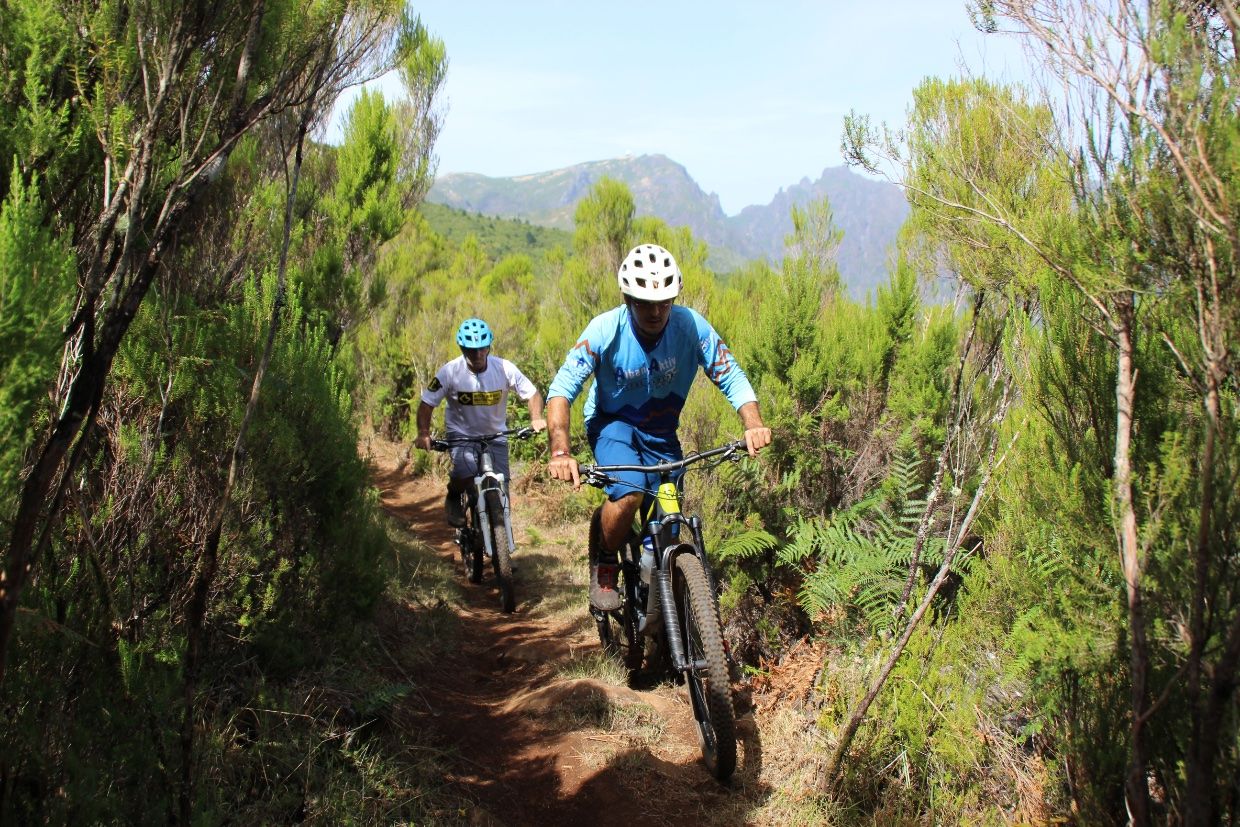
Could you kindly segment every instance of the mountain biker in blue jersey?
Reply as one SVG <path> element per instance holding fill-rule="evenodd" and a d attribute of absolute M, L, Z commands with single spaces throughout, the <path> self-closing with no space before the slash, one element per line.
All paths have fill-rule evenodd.
<path fill-rule="evenodd" d="M 544 429 L 543 400 L 536 387 L 512 362 L 489 354 L 495 336 L 486 322 L 475 317 L 462 321 L 455 338 L 462 355 L 441 366 L 423 393 L 416 416 L 417 434 L 414 445 L 424 450 L 431 450 L 430 428 L 434 407 L 447 400 L 444 422 L 447 438 L 491 435 L 505 430 L 508 395 L 511 390 L 527 403 L 532 427 L 537 431 Z M 479 473 L 476 452 L 468 445 L 456 445 L 451 448 L 452 468 L 445 501 L 448 523 L 456 528 L 465 525 L 465 512 L 461 497 L 469 490 L 473 477 Z M 491 443 L 491 453 L 495 470 L 510 480 L 506 437 Z"/>
<path fill-rule="evenodd" d="M 674 304 L 683 280 L 673 256 L 661 246 L 643 243 L 629 252 L 616 275 L 625 304 L 593 318 L 570 351 L 548 390 L 546 411 L 551 457 L 548 467 L 551 477 L 580 486 L 579 468 L 569 442 L 570 407 L 592 375 L 595 380 L 589 391 L 584 411 L 588 441 L 599 465 L 639 465 L 678 460 L 683 456 L 677 433 L 680 415 L 698 368 L 723 392 L 740 416 L 750 456 L 771 443 L 771 430 L 764 426 L 751 384 L 714 328 L 695 310 Z M 596 610 L 615 610 L 621 603 L 617 588 L 618 552 L 628 538 L 643 494 L 624 480 L 650 490 L 658 485 L 657 476 L 628 472 L 614 475 L 621 481 L 606 488 L 607 500 L 591 519 L 599 540 L 598 559 L 591 559 L 590 603 Z"/>

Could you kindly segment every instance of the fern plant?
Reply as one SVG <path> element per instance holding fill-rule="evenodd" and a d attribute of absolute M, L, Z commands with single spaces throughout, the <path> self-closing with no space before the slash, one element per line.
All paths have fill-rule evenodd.
<path fill-rule="evenodd" d="M 732 535 L 721 541 L 716 550 L 718 558 L 722 561 L 750 559 L 779 546 L 779 539 L 763 529 L 750 529 L 741 533 Z"/>
<path fill-rule="evenodd" d="M 893 610 L 908 577 L 919 526 L 927 505 L 924 497 L 916 496 L 920 486 L 917 460 L 897 457 L 893 463 L 893 473 L 871 495 L 827 519 L 800 519 L 791 527 L 789 543 L 779 550 L 778 561 L 784 565 L 799 568 L 805 575 L 798 597 L 801 607 L 812 617 L 832 607 L 842 607 L 860 617 L 874 632 L 887 631 L 893 623 Z M 919 559 L 928 565 L 941 561 L 945 544 L 941 537 L 928 537 Z"/>

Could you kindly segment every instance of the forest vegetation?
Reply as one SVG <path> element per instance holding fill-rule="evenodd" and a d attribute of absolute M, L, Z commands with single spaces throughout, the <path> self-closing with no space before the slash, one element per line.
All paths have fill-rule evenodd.
<path fill-rule="evenodd" d="M 441 823 L 465 818 L 431 751 L 383 720 L 419 680 L 381 681 L 365 664 L 383 654 L 373 626 L 378 607 L 424 585 L 404 566 L 368 475 L 365 435 L 409 441 L 419 392 L 455 350 L 451 333 L 465 316 L 489 321 L 501 353 L 544 389 L 587 320 L 617 303 L 614 270 L 639 240 L 671 249 L 685 274 L 682 301 L 710 318 L 751 377 L 776 441 L 758 459 L 724 467 L 696 491 L 719 576 L 727 633 L 747 683 L 760 687 L 793 651 L 813 652 L 812 678 L 789 700 L 806 751 L 760 818 L 767 823 L 1232 823 L 1240 819 L 1240 388 L 1238 384 L 1240 207 L 1239 14 L 1233 2 L 988 0 L 974 8 L 980 27 L 1024 38 L 1064 97 L 968 76 L 925 80 L 898 126 L 850 116 L 843 141 L 850 162 L 901 185 L 911 205 L 883 286 L 866 302 L 841 290 L 831 204 L 794 207 L 783 258 L 717 277 L 693 232 L 637 213 L 627 185 L 604 177 L 575 206 L 572 233 L 549 234 L 534 227 L 419 208 L 433 175 L 438 93 L 451 51 L 395 0 L 95 3 L 15 0 L 0 9 L 0 565 L 0 821 L 18 823 Z M 681 420 L 685 447 L 706 449 L 736 436 L 737 420 L 721 395 L 699 380 Z M 312 140 L 340 90 L 395 68 L 404 82 L 399 100 L 363 91 L 349 110 L 338 147 Z M 570 518 L 583 519 L 590 497 L 535 479 Z M 433 639 L 445 604 L 429 598 L 413 616 Z M 952 302 L 926 303 L 924 284 L 947 277 Z M 535 478 L 545 443 L 513 449 Z M 578 405 L 572 444 L 585 455 Z"/>

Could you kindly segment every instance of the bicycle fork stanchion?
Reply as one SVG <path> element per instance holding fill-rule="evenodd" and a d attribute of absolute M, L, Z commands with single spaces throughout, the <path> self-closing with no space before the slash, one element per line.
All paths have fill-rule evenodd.
<path fill-rule="evenodd" d="M 486 493 L 491 489 L 486 484 L 488 480 L 496 481 L 504 511 L 505 526 L 511 548 L 515 547 L 512 536 L 511 524 L 508 518 L 508 505 L 503 493 L 503 475 L 495 473 L 491 455 L 486 451 L 480 451 L 479 464 L 481 473 L 474 478 L 480 508 L 479 512 L 484 545 L 488 559 L 495 560 L 495 552 L 490 522 L 491 515 L 486 500 Z"/>
<path fill-rule="evenodd" d="M 659 570 L 654 580 L 659 590 L 659 598 L 664 618 L 665 629 L 670 647 L 670 653 L 673 665 L 677 672 L 684 672 L 690 667 L 684 648 L 681 633 L 680 620 L 676 609 L 670 574 L 667 570 Z"/>
<path fill-rule="evenodd" d="M 506 493 L 501 490 L 501 499 L 504 509 L 504 518 L 509 544 L 510 553 L 516 551 L 516 547 L 515 538 L 513 532 L 513 525 L 511 517 L 510 501 Z"/>
<path fill-rule="evenodd" d="M 477 513 L 479 520 L 481 529 L 483 545 L 487 558 L 494 559 L 494 553 L 490 528 L 490 518 L 489 511 L 483 503 Z"/>

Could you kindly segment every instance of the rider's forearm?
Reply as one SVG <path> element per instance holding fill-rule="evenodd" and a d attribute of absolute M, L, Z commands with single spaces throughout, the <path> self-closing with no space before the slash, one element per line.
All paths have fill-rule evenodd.
<path fill-rule="evenodd" d="M 748 430 L 764 427 L 757 402 L 753 401 L 746 403 L 739 408 L 737 412 L 741 420 L 743 429 Z"/>
<path fill-rule="evenodd" d="M 571 452 L 569 437 L 570 411 L 568 400 L 564 397 L 554 396 L 547 401 L 546 412 L 548 435 L 548 443 L 553 457 L 560 452 L 567 453 Z"/>
<path fill-rule="evenodd" d="M 532 396 L 527 401 L 531 421 L 543 419 L 544 408 L 543 403 L 543 399 L 540 393 L 536 390 Z"/>
<path fill-rule="evenodd" d="M 419 436 L 424 435 L 429 435 L 433 411 L 433 407 L 424 402 L 420 402 L 416 417 L 417 432 Z"/>

